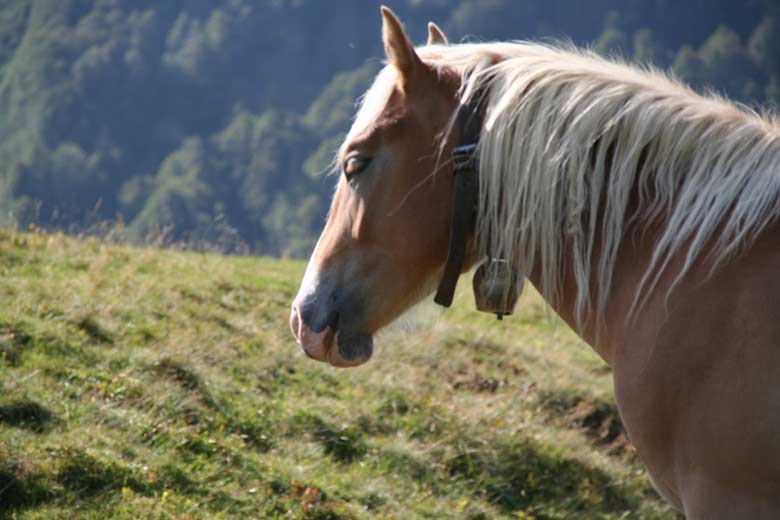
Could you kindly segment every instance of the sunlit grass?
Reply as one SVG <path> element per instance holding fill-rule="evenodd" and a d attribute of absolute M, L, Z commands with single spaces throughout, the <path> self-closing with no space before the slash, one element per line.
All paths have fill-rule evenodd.
<path fill-rule="evenodd" d="M 423 309 L 405 326 L 382 335 L 374 359 L 365 366 L 342 372 L 303 357 L 287 329 L 288 308 L 303 270 L 304 263 L 115 247 L 53 235 L 0 233 L 0 517 L 21 518 L 601 518 L 665 518 L 673 516 L 653 492 L 617 422 L 608 368 L 547 310 L 532 290 L 522 298 L 517 315 L 500 323 L 475 311 L 466 290 L 459 294 L 454 308 L 443 313 Z"/>

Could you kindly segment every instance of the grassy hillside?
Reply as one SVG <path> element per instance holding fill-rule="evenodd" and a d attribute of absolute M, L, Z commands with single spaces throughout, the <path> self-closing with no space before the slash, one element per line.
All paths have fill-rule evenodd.
<path fill-rule="evenodd" d="M 341 372 L 304 358 L 287 329 L 288 306 L 304 268 L 303 263 L 113 247 L 44 234 L 16 234 L 0 231 L 0 518 L 318 518 L 668 518 L 674 516 L 657 498 L 617 423 L 608 369 L 567 329 L 548 316 L 538 295 L 525 295 L 517 315 L 501 323 L 474 311 L 469 293 L 460 294 L 456 307 L 442 315 L 430 309 L 417 312 L 417 319 L 381 338 L 374 360 L 360 368 Z"/>

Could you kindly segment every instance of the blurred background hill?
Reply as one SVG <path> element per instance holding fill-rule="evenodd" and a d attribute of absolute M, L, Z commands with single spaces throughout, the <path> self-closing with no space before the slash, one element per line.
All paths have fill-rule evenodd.
<path fill-rule="evenodd" d="M 379 2 L 362 0 L 316 1 L 310 0 L 0 0 L 0 226 L 16 228 L 39 227 L 79 233 L 111 233 L 132 243 L 156 239 L 230 251 L 299 257 L 308 254 L 322 225 L 335 178 L 323 176 L 349 124 L 357 99 L 381 65 Z M 666 67 L 698 89 L 713 89 L 748 105 L 776 107 L 780 102 L 780 3 L 776 0 L 451 0 L 400 0 L 387 2 L 404 20 L 413 39 L 423 42 L 428 20 L 439 22 L 452 41 L 565 38 L 605 53 Z"/>

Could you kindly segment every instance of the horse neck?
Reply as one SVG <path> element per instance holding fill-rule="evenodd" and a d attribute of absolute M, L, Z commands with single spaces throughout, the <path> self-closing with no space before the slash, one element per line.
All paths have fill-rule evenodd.
<path fill-rule="evenodd" d="M 569 261 L 562 265 L 559 296 L 555 299 L 543 293 L 542 285 L 541 266 L 537 264 L 527 273 L 527 279 L 540 293 L 559 316 L 611 366 L 614 349 L 623 342 L 630 332 L 635 316 L 629 316 L 639 285 L 650 263 L 655 242 L 662 232 L 660 226 L 653 226 L 649 228 L 627 230 L 627 236 L 631 239 L 624 240 L 618 252 L 608 302 L 601 316 L 593 311 L 578 322 L 576 314 L 576 299 L 578 288 L 573 266 Z M 655 299 L 639 310 L 643 316 L 658 312 L 658 305 Z M 664 295 L 672 280 L 665 277 L 655 289 L 659 294 Z M 595 271 L 590 282 L 590 299 L 595 302 L 597 282 Z M 601 239 L 597 236 L 592 261 L 594 265 L 598 265 Z M 567 251 L 563 258 L 571 258 Z"/>

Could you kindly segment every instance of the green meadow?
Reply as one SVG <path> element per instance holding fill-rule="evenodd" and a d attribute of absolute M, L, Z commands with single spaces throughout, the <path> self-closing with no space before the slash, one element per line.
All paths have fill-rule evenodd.
<path fill-rule="evenodd" d="M 475 311 L 465 282 L 453 309 L 441 312 L 426 304 L 379 337 L 373 360 L 361 367 L 343 371 L 308 360 L 293 341 L 287 326 L 289 306 L 305 266 L 302 262 L 121 247 L 56 235 L 0 231 L 0 519 L 123 518 L 185 519 L 242 518 L 346 519 L 393 518 L 535 519 L 556 518 L 674 518 L 674 514 L 656 495 L 616 415 L 609 369 L 527 289 L 514 316 L 501 322 Z"/>

